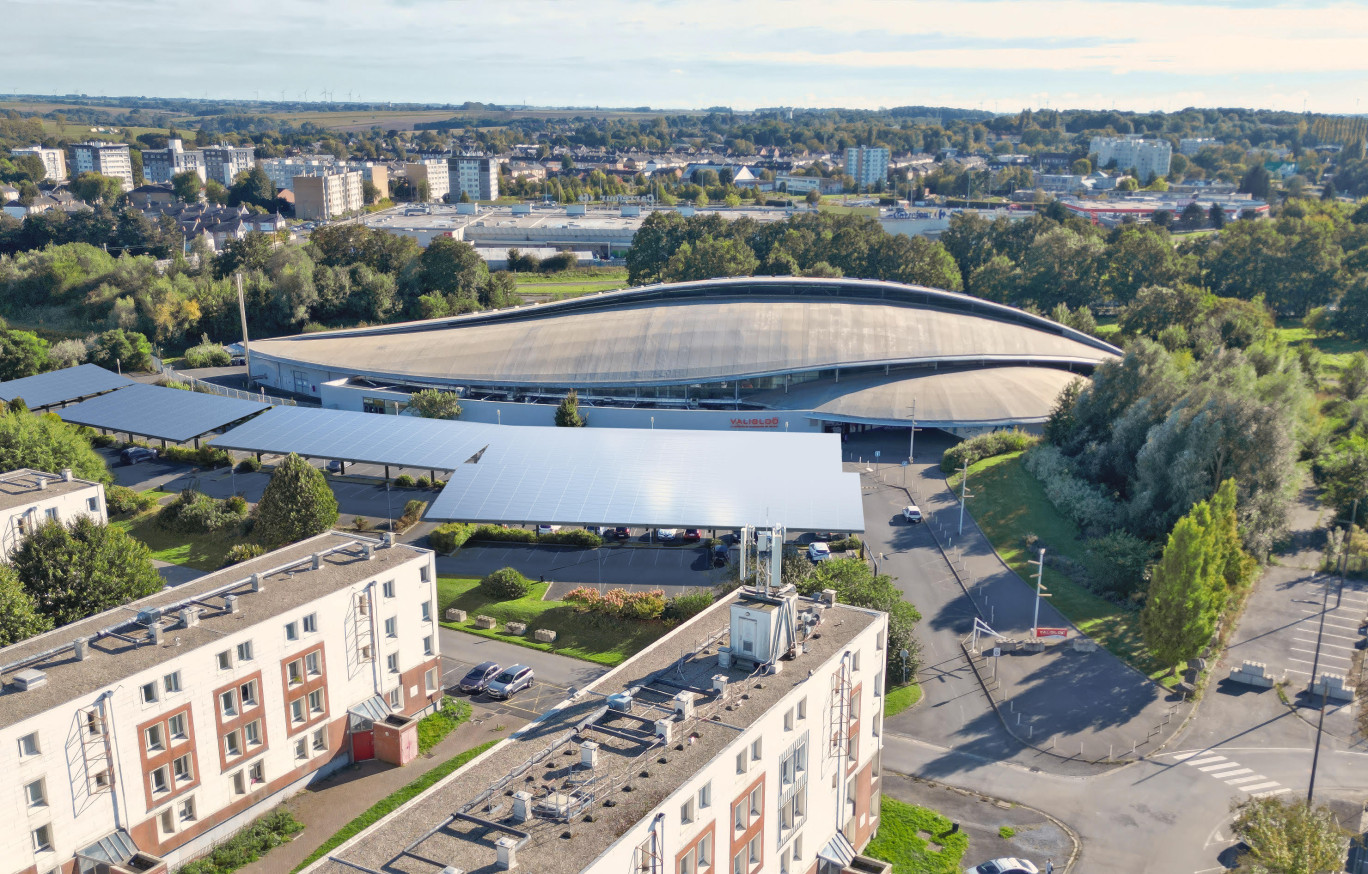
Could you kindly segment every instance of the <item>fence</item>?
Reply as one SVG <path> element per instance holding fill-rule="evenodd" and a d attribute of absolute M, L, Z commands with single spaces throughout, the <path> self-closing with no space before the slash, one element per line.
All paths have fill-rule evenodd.
<path fill-rule="evenodd" d="M 160 358 L 152 356 L 154 370 L 160 373 L 167 381 L 189 386 L 192 391 L 238 399 L 283 406 L 297 406 L 294 400 L 275 397 L 265 394 L 264 390 L 253 392 L 231 388 L 203 380 L 175 370 L 164 363 Z"/>

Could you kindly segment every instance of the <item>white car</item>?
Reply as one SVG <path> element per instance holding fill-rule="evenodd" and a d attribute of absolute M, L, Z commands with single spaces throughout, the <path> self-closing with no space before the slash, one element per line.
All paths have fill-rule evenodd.
<path fill-rule="evenodd" d="M 541 535 L 544 534 L 549 534 L 557 532 L 562 528 L 558 525 L 537 525 L 537 534 Z"/>
<path fill-rule="evenodd" d="M 903 509 L 902 513 L 905 521 L 913 524 L 923 522 L 923 515 L 919 508 L 914 504 L 909 504 Z"/>
<path fill-rule="evenodd" d="M 824 561 L 831 558 L 831 551 L 827 542 L 818 542 L 810 543 L 808 549 L 808 556 L 813 563 Z"/>
<path fill-rule="evenodd" d="M 1001 858 L 985 862 L 973 867 L 965 869 L 965 874 L 1039 874 L 1038 868 L 1028 860 L 1011 858 Z"/>
<path fill-rule="evenodd" d="M 678 536 L 678 529 L 668 528 L 670 529 L 657 529 L 657 538 L 662 541 L 672 541 Z"/>

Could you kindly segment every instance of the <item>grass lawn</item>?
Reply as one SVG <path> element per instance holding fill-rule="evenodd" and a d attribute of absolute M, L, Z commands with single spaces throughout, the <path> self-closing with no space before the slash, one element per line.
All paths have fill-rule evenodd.
<path fill-rule="evenodd" d="M 234 532 L 219 532 L 206 534 L 169 531 L 158 526 L 156 522 L 158 507 L 133 517 L 111 520 L 110 524 L 120 528 L 149 547 L 153 559 L 205 571 L 219 570 L 233 546 L 247 541 Z M 171 493 L 157 490 L 149 490 L 143 494 L 153 494 L 164 500 L 175 496 Z"/>
<path fill-rule="evenodd" d="M 1035 551 L 1026 549 L 1024 535 L 1035 534 L 1050 552 L 1064 555 L 1087 566 L 1092 560 L 1082 547 L 1079 530 L 1072 521 L 1060 515 L 1048 500 L 1041 485 L 1024 469 L 1018 452 L 986 459 L 970 467 L 970 488 L 974 493 L 968 508 L 1001 557 L 1023 579 L 1034 579 L 1035 568 L 1027 563 L 1036 558 Z M 1154 663 L 1142 644 L 1138 611 L 1127 609 L 1098 596 L 1048 565 L 1048 552 L 1044 580 L 1046 589 L 1053 593 L 1052 604 L 1082 631 L 1122 659 L 1154 678 L 1168 671 Z M 952 487 L 958 484 L 958 475 L 951 478 Z"/>
<path fill-rule="evenodd" d="M 902 712 L 917 703 L 923 694 L 919 684 L 912 683 L 904 686 L 896 686 L 888 689 L 884 702 L 884 717 L 892 717 Z"/>
<path fill-rule="evenodd" d="M 439 577 L 438 584 L 440 616 L 450 607 L 466 610 L 467 622 L 441 622 L 445 627 L 610 666 L 618 665 L 662 636 L 668 630 L 662 622 L 626 622 L 577 612 L 568 602 L 542 600 L 549 584 L 535 583 L 527 597 L 511 601 L 495 601 L 479 592 L 477 579 L 446 577 Z M 532 638 L 533 631 L 544 628 L 557 631 L 557 640 L 553 643 L 539 643 Z M 488 615 L 498 620 L 499 626 L 491 630 L 475 629 L 474 622 L 477 615 Z M 509 635 L 503 629 L 503 623 L 511 621 L 525 622 L 528 633 L 524 636 Z"/>
<path fill-rule="evenodd" d="M 962 830 L 951 835 L 952 822 L 935 811 L 901 802 L 884 795 L 882 799 L 878 833 L 865 849 L 864 855 L 892 863 L 893 874 L 959 874 L 961 860 L 968 848 L 968 837 Z"/>
<path fill-rule="evenodd" d="M 471 714 L 471 706 L 467 701 L 445 697 L 441 708 L 420 720 L 418 724 L 419 753 L 425 753 L 445 738 L 452 731 L 468 720 Z"/>
<path fill-rule="evenodd" d="M 427 772 L 412 782 L 383 799 L 334 834 L 295 868 L 294 872 L 301 871 L 421 793 L 446 776 L 472 760 L 499 741 L 495 740 L 475 747 L 460 754 Z"/>
<path fill-rule="evenodd" d="M 625 282 L 611 281 L 599 282 L 553 283 L 532 283 L 520 284 L 517 289 L 520 294 L 529 295 L 550 295 L 558 299 L 578 296 L 592 293 L 615 290 L 625 287 Z"/>

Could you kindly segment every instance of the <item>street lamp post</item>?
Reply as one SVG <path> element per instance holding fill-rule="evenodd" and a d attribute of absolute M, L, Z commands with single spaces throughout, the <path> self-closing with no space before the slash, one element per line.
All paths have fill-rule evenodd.
<path fill-rule="evenodd" d="M 957 536 L 962 536 L 965 506 L 968 497 L 973 495 L 967 491 L 967 454 L 963 466 L 962 483 L 961 504 L 959 518 L 959 526 Z"/>
<path fill-rule="evenodd" d="M 1038 621 L 1041 598 L 1052 596 L 1043 588 L 1043 573 L 1045 549 L 1041 548 L 1038 553 L 1038 560 L 1028 563 L 1037 565 L 1037 589 L 1033 619 L 1032 641 L 1038 638 Z"/>

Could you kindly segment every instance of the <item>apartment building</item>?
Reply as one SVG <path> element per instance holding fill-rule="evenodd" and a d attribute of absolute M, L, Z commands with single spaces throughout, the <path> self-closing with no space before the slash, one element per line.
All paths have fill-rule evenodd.
<path fill-rule="evenodd" d="M 0 650 L 0 769 L 9 776 L 0 785 L 0 845 L 7 872 L 140 871 L 157 874 L 186 861 L 317 777 L 355 759 L 388 756 L 395 731 L 409 733 L 416 753 L 416 718 L 442 696 L 432 554 L 413 547 L 330 532 Z"/>
<path fill-rule="evenodd" d="M 181 139 L 177 138 L 168 140 L 168 146 L 164 149 L 147 149 L 142 151 L 144 179 L 150 183 L 170 183 L 175 175 L 189 171 L 196 172 L 202 181 L 206 181 L 207 173 L 203 150 L 185 150 Z"/>
<path fill-rule="evenodd" d="M 1182 138 L 1179 142 L 1179 153 L 1186 156 L 1194 156 L 1204 148 L 1209 147 L 1219 147 L 1225 144 L 1223 141 L 1215 138 Z"/>
<path fill-rule="evenodd" d="M 255 161 L 254 147 L 235 147 L 224 144 L 206 147 L 202 150 L 205 169 L 207 179 L 213 179 L 226 186 L 231 186 L 239 173 L 252 171 Z"/>
<path fill-rule="evenodd" d="M 54 148 L 46 148 L 39 145 L 34 146 L 11 149 L 11 156 L 32 155 L 38 158 L 43 163 L 45 171 L 44 179 L 60 180 L 67 180 L 67 170 L 65 153 L 62 149 Z"/>
<path fill-rule="evenodd" d="M 0 518 L 4 519 L 0 534 L 0 561 L 6 561 L 39 526 L 51 520 L 65 524 L 82 515 L 90 516 L 100 523 L 108 520 L 103 485 L 98 482 L 75 478 L 70 469 L 63 469 L 58 475 L 26 468 L 0 474 Z"/>
<path fill-rule="evenodd" d="M 806 874 L 887 870 L 883 863 L 857 856 L 878 828 L 887 615 L 836 603 L 833 592 L 816 599 L 798 597 L 791 586 L 781 590 L 743 589 L 728 596 L 522 730 L 306 870 L 313 874 L 354 874 L 357 870 L 418 872 L 524 870 L 547 874 Z"/>
<path fill-rule="evenodd" d="M 449 175 L 449 200 L 456 202 L 464 192 L 470 201 L 488 201 L 497 200 L 499 196 L 499 159 L 494 157 L 454 156 L 447 160 Z"/>
<path fill-rule="evenodd" d="M 278 190 L 294 190 L 294 177 L 321 175 L 334 172 L 338 169 L 337 161 L 330 155 L 319 156 L 263 159 L 258 164 Z"/>
<path fill-rule="evenodd" d="M 324 220 L 357 212 L 363 208 L 363 174 L 357 171 L 344 171 L 317 175 L 293 177 L 293 186 L 295 201 L 295 217 L 307 220 Z"/>
<path fill-rule="evenodd" d="M 73 176 L 79 177 L 80 173 L 91 172 L 121 179 L 124 191 L 131 191 L 134 186 L 134 179 L 129 148 L 128 144 L 119 144 L 103 142 L 88 142 L 73 144 Z"/>
<path fill-rule="evenodd" d="M 1108 137 L 1096 136 L 1091 139 L 1090 152 L 1096 154 L 1099 167 L 1106 167 L 1114 161 L 1117 168 L 1123 171 L 1135 169 L 1138 180 L 1143 184 L 1156 177 L 1169 175 L 1172 155 L 1172 146 L 1167 140 L 1144 140 L 1136 135 L 1121 137 Z"/>
<path fill-rule="evenodd" d="M 854 179 L 857 190 L 871 189 L 887 182 L 890 154 L 890 150 L 885 148 L 860 146 L 847 148 L 845 153 L 844 166 L 845 173 Z"/>
<path fill-rule="evenodd" d="M 448 160 L 441 158 L 432 158 L 403 164 L 404 172 L 415 192 L 420 183 L 426 182 L 428 186 L 428 202 L 443 202 L 450 190 L 450 174 Z"/>

